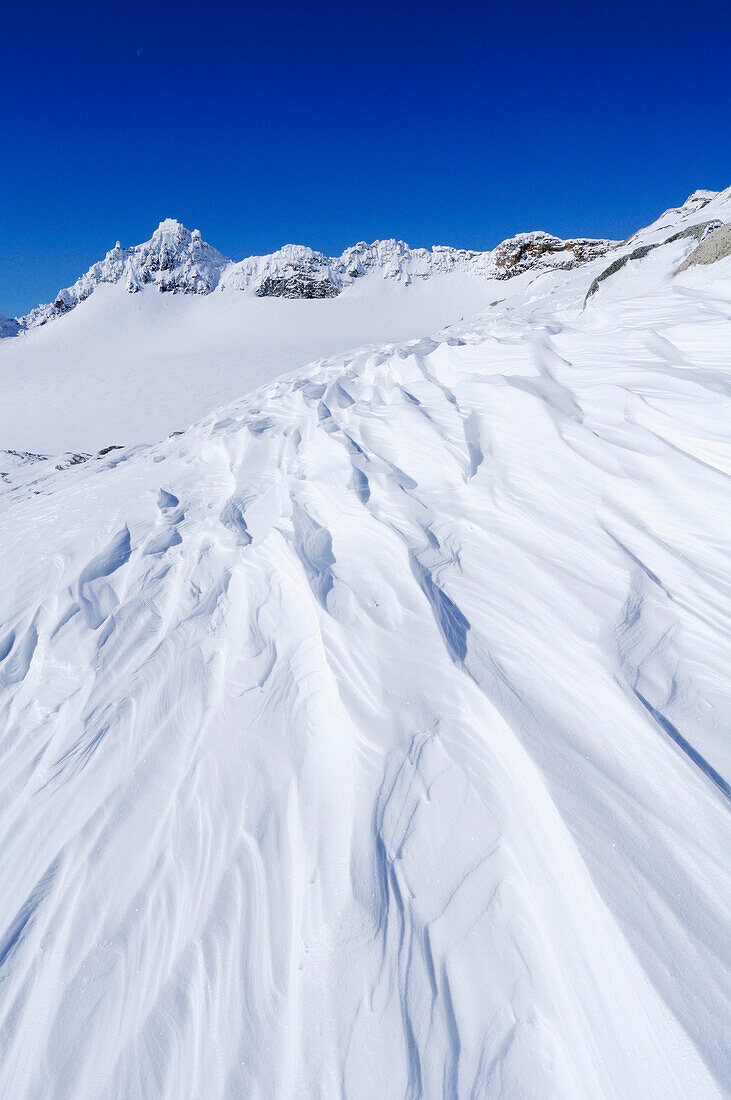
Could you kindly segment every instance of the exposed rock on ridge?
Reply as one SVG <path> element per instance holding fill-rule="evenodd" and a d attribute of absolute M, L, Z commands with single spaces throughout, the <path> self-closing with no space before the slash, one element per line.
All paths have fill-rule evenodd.
<path fill-rule="evenodd" d="M 207 294 L 221 288 L 253 292 L 256 296 L 307 299 L 334 297 L 357 279 L 374 273 L 407 285 L 417 280 L 458 271 L 480 278 L 506 279 L 534 268 L 569 267 L 604 254 L 612 242 L 580 239 L 563 241 L 542 231 L 521 234 L 503 242 L 494 251 L 482 252 L 442 246 L 411 249 L 405 242 L 392 239 L 371 243 L 361 242 L 345 250 L 340 257 L 330 257 L 305 246 L 287 245 L 272 254 L 233 262 L 202 240 L 199 230 L 190 231 L 175 220 L 163 221 L 148 242 L 126 249 L 119 243 L 72 286 L 60 291 L 53 303 L 41 305 L 23 317 L 0 322 L 0 335 L 8 336 L 46 323 L 68 312 L 91 295 L 96 287 L 105 283 L 122 284 L 129 293 L 136 293 L 147 285 L 155 285 L 163 293 Z"/>
<path fill-rule="evenodd" d="M 700 243 L 678 268 L 679 272 L 696 265 L 705 265 L 713 263 L 731 254 L 731 225 L 717 225 L 713 231 L 702 237 Z"/>
<path fill-rule="evenodd" d="M 262 297 L 279 297 L 291 299 L 318 299 L 335 297 L 359 278 L 375 274 L 408 285 L 417 280 L 458 272 L 482 279 L 508 279 L 534 270 L 569 269 L 611 253 L 615 260 L 592 284 L 588 296 L 592 295 L 603 278 L 662 243 L 686 234 L 699 238 L 699 230 L 723 224 L 707 217 L 713 211 L 723 214 L 731 198 L 731 188 L 724 192 L 696 191 L 680 207 L 667 210 L 654 223 L 622 242 L 581 238 L 564 240 L 542 231 L 518 234 L 486 252 L 447 247 L 411 248 L 405 242 L 391 239 L 353 245 L 337 257 L 329 257 L 308 247 L 289 244 L 267 256 L 252 256 L 235 263 L 204 241 L 198 229 L 191 232 L 173 218 L 163 221 L 148 242 L 125 249 L 119 243 L 72 286 L 60 291 L 53 303 L 39 306 L 23 317 L 12 319 L 0 317 L 0 338 L 13 336 L 69 312 L 103 283 L 121 283 L 130 294 L 150 284 L 165 293 L 207 294 L 217 289 L 241 290 Z"/>

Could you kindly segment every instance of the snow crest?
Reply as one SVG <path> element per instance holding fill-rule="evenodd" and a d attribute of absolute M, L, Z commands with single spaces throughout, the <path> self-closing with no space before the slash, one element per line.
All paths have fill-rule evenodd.
<path fill-rule="evenodd" d="M 731 260 L 674 273 L 696 241 L 684 236 L 623 266 L 583 306 L 590 277 L 583 267 L 553 270 L 486 313 L 438 336 L 337 354 L 271 383 L 162 444 L 111 451 L 59 470 L 17 459 L 23 474 L 0 493 L 0 717 L 3 796 L 0 800 L 0 1094 L 15 1097 L 442 1097 L 720 1098 L 728 1080 L 729 674 L 728 525 L 720 521 L 728 491 Z"/>

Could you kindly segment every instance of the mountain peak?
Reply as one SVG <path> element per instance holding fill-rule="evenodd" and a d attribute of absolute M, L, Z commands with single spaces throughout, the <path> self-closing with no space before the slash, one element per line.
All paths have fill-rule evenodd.
<path fill-rule="evenodd" d="M 706 203 L 717 197 L 718 193 L 710 190 L 698 189 L 691 194 L 684 202 L 683 207 L 693 206 Z"/>
<path fill-rule="evenodd" d="M 200 230 L 190 231 L 176 219 L 163 219 L 149 241 L 129 248 L 124 248 L 118 240 L 102 261 L 96 263 L 70 287 L 60 290 L 52 304 L 38 306 L 25 317 L 14 320 L 15 332 L 41 325 L 69 311 L 90 296 L 98 285 L 122 283 L 128 292 L 137 293 L 147 284 L 155 285 L 162 292 L 208 294 L 218 285 L 221 274 L 231 263 L 230 259 L 202 240 Z M 0 329 L 0 336 L 14 334 L 8 321 Z"/>
<path fill-rule="evenodd" d="M 168 218 L 162 220 L 153 234 L 150 242 L 184 245 L 192 240 L 201 241 L 201 234 L 199 230 L 188 230 L 184 224 L 174 218 Z"/>
<path fill-rule="evenodd" d="M 161 292 L 207 294 L 218 288 L 247 291 L 259 297 L 328 298 L 336 296 L 358 279 L 375 273 L 408 286 L 412 281 L 457 272 L 483 279 L 507 279 L 529 272 L 559 267 L 570 268 L 601 256 L 619 243 L 589 239 L 562 240 L 542 230 L 518 234 L 483 252 L 438 245 L 429 248 L 411 248 L 406 242 L 393 238 L 355 244 L 334 258 L 303 245 L 286 244 L 270 255 L 252 256 L 235 263 L 204 241 L 199 229 L 190 230 L 175 218 L 164 218 L 147 242 L 125 249 L 120 242 L 72 286 L 60 291 L 53 303 L 37 307 L 24 317 L 0 322 L 0 338 L 40 325 L 74 308 L 103 283 L 120 283 L 133 294 L 152 284 Z M 681 206 L 667 211 L 654 223 L 638 233 L 656 235 L 675 225 L 688 224 L 731 199 L 731 189 L 723 193 L 697 189 Z M 625 244 L 639 239 L 636 233 Z"/>
<path fill-rule="evenodd" d="M 179 221 L 173 218 L 162 219 L 155 234 L 170 233 L 188 232 L 185 226 Z"/>

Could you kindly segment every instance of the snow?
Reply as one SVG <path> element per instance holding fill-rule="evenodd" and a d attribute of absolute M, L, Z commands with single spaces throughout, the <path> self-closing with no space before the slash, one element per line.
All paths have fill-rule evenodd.
<path fill-rule="evenodd" d="M 361 280 L 335 299 L 296 301 L 257 297 L 228 289 L 206 296 L 161 294 L 152 286 L 130 296 L 121 285 L 101 285 L 82 305 L 57 321 L 0 342 L 0 448 L 54 453 L 70 450 L 93 451 L 111 444 L 153 443 L 191 425 L 216 407 L 236 399 L 244 392 L 316 359 L 362 345 L 414 338 L 487 308 L 491 300 L 503 294 L 502 285 L 457 274 L 435 277 L 409 287 L 373 276 Z"/>
<path fill-rule="evenodd" d="M 612 242 L 580 239 L 564 241 L 544 232 L 523 233 L 504 242 L 490 252 L 476 252 L 440 246 L 412 249 L 404 242 L 393 239 L 359 244 L 345 250 L 341 256 L 330 258 L 305 246 L 288 244 L 271 255 L 253 256 L 235 263 L 203 241 L 199 230 L 189 231 L 174 218 L 162 221 L 150 240 L 127 250 L 118 240 L 104 260 L 93 265 L 73 286 L 60 290 L 53 303 L 38 306 L 27 315 L 5 323 L 0 330 L 0 337 L 12 336 L 62 318 L 105 284 L 119 284 L 129 293 L 138 293 L 144 286 L 153 285 L 161 292 L 179 294 L 209 294 L 218 288 L 252 292 L 260 297 L 313 298 L 334 297 L 367 274 L 409 285 L 414 281 L 454 272 L 481 278 L 508 278 L 538 266 L 545 268 L 573 266 L 577 261 L 603 255 Z"/>
<path fill-rule="evenodd" d="M 685 1100 L 727 1095 L 729 1002 L 729 541 L 728 510 L 731 257 L 675 273 L 697 241 L 682 237 L 626 264 L 585 295 L 611 257 L 492 283 L 454 274 L 409 285 L 365 277 L 334 300 L 289 302 L 222 291 L 198 297 L 102 287 L 68 316 L 2 345 L 3 375 L 16 348 L 45 347 L 45 384 L 80 360 L 66 449 L 95 393 L 88 365 L 118 344 L 139 399 L 149 376 L 155 399 L 183 415 L 177 392 L 191 385 L 209 344 L 210 410 L 183 434 L 147 446 L 130 437 L 109 440 L 133 445 L 72 465 L 16 457 L 0 496 L 0 839 L 0 1094 L 15 1097 L 453 1096 Z M 216 365 L 245 331 L 273 350 L 260 373 L 243 351 L 239 398 L 210 413 L 234 369 Z M 15 449 L 58 449 L 57 422 L 37 408 Z M 357 316 L 370 332 L 390 318 L 392 335 L 346 350 Z M 342 326 L 309 365 L 296 360 L 328 332 L 327 317 Z M 698 222 L 726 211 L 717 196 L 696 211 Z M 152 352 L 156 329 L 165 366 L 155 381 Z M 293 316 L 289 353 L 278 333 Z M 684 206 L 664 237 L 688 223 Z"/>

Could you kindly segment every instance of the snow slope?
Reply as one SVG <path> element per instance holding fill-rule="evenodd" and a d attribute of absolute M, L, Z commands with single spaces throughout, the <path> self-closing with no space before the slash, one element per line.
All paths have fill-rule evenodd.
<path fill-rule="evenodd" d="M 484 253 L 437 246 L 432 249 L 412 249 L 403 242 L 392 240 L 356 244 L 334 259 L 302 246 L 288 245 L 271 255 L 232 262 L 174 219 L 163 221 L 148 242 L 127 249 L 118 244 L 71 287 L 61 290 L 54 301 L 13 320 L 0 317 L 0 446 L 3 450 L 92 452 L 115 443 L 153 442 L 200 419 L 213 408 L 314 359 L 364 344 L 415 338 L 485 309 L 494 299 L 504 297 L 503 284 L 543 270 L 572 267 L 606 254 L 608 241 L 562 241 L 544 232 L 521 234 Z"/>
<path fill-rule="evenodd" d="M 586 298 L 596 264 L 509 281 L 506 301 L 437 335 L 328 356 L 258 389 L 162 444 L 131 447 L 65 469 L 21 460 L 0 497 L 0 840 L 0 1095 L 18 1097 L 355 1097 L 706 1098 L 728 1095 L 729 947 L 729 475 L 731 471 L 731 258 L 675 273 L 697 242 L 685 236 L 626 263 Z M 61 331 L 82 309 L 42 331 Z"/>
<path fill-rule="evenodd" d="M 218 406 L 311 360 L 365 344 L 414 338 L 486 308 L 498 294 L 493 284 L 457 274 L 437 276 L 412 287 L 374 277 L 362 280 L 337 299 L 292 301 L 225 290 L 207 296 L 160 294 L 153 286 L 131 296 L 122 285 L 104 285 L 72 312 L 54 322 L 0 342 L 0 448 L 40 452 L 95 451 L 111 444 L 151 443 L 186 428 Z"/>

